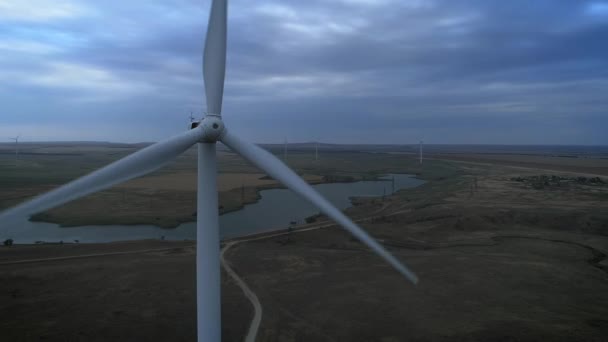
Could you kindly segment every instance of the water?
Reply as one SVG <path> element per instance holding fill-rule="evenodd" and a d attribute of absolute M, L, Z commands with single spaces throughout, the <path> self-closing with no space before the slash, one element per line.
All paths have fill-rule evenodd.
<path fill-rule="evenodd" d="M 163 237 L 167 240 L 196 240 L 196 222 L 182 224 L 173 229 L 164 229 L 149 225 L 139 225 L 131 226 L 115 225 L 68 227 L 61 228 L 57 224 L 38 222 L 25 221 L 9 231 L 0 231 L 0 241 L 11 238 L 18 244 L 36 243 L 37 241 L 52 242 L 73 242 L 77 240 L 82 243 L 106 242 L 148 239 L 159 239 Z M 258 202 L 245 206 L 243 209 L 220 216 L 220 235 L 224 239 L 287 228 L 292 220 L 300 224 L 304 223 L 304 219 L 320 212 L 316 208 L 289 190 L 285 189 L 271 189 L 260 191 L 261 198 Z M 336 206 L 341 209 L 351 206 L 350 197 L 372 196 L 376 197 L 392 193 L 392 181 L 362 181 L 353 183 L 333 183 L 313 186 Z M 395 177 L 395 191 L 418 186 L 425 182 L 409 175 L 391 174 L 384 178 L 389 179 Z"/>

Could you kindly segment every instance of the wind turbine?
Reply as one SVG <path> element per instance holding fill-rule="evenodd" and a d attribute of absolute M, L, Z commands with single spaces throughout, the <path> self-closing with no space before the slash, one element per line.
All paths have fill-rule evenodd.
<path fill-rule="evenodd" d="M 284 141 L 283 158 L 283 162 L 286 163 L 287 163 L 287 139 L 285 136 Z"/>
<path fill-rule="evenodd" d="M 423 162 L 423 141 L 422 138 L 419 142 L 419 162 L 421 166 Z"/>
<path fill-rule="evenodd" d="M 15 142 L 15 163 L 16 167 L 18 163 L 19 151 L 19 141 L 20 135 L 17 135 L 19 136 L 13 138 L 9 138 L 10 140 L 14 140 Z"/>
<path fill-rule="evenodd" d="M 197 327 L 198 341 L 213 342 L 221 340 L 220 303 L 220 264 L 218 208 L 216 142 L 221 142 L 278 181 L 310 202 L 365 244 L 414 284 L 418 281 L 417 276 L 375 240 L 334 206 L 275 156 L 254 144 L 248 142 L 225 127 L 221 115 L 225 73 L 227 21 L 227 0 L 213 0 L 203 56 L 203 74 L 208 111 L 197 127 L 145 148 L 92 173 L 15 207 L 0 213 L 0 221 L 5 226 L 11 222 L 18 222 L 28 216 L 43 211 L 158 169 L 194 145 L 198 145 L 197 232 L 196 265 L 197 299 Z"/>

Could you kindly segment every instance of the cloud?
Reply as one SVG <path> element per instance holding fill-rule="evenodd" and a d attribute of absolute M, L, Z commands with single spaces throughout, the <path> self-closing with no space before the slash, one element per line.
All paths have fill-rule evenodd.
<path fill-rule="evenodd" d="M 40 86 L 51 88 L 65 88 L 77 90 L 86 93 L 84 97 L 88 100 L 99 97 L 103 98 L 109 95 L 121 97 L 128 97 L 141 92 L 150 91 L 151 87 L 145 84 L 135 82 L 123 79 L 109 71 L 94 67 L 76 64 L 64 63 L 49 63 L 44 70 L 36 74 L 24 75 L 20 79 L 21 81 Z"/>
<path fill-rule="evenodd" d="M 70 1 L 62 0 L 47 1 L 45 0 L 30 0 L 26 1 L 16 0 L 4 0 L 0 2 L 0 19 L 14 21 L 37 22 L 43 22 L 78 17 L 91 13 L 90 8 L 83 4 Z"/>
<path fill-rule="evenodd" d="M 592 2 L 586 5 L 586 12 L 591 15 L 596 15 L 603 16 L 608 15 L 608 2 Z"/>
<path fill-rule="evenodd" d="M 15 39 L 10 39 L 0 40 L 0 50 L 4 53 L 13 53 L 41 55 L 56 53 L 62 50 L 60 47 L 54 45 L 48 44 L 42 42 L 30 41 Z"/>
<path fill-rule="evenodd" d="M 380 137 L 369 134 L 371 117 L 377 130 L 395 132 L 381 137 L 397 142 L 416 131 L 434 132 L 445 142 L 470 141 L 477 133 L 478 143 L 509 140 L 500 131 L 506 122 L 521 123 L 513 126 L 513 142 L 538 141 L 540 135 L 548 142 L 563 142 L 563 135 L 579 144 L 578 136 L 564 131 L 589 132 L 587 143 L 608 143 L 607 138 L 594 133 L 608 110 L 608 48 L 603 41 L 608 31 L 603 1 L 564 2 L 555 0 L 492 2 L 483 1 L 353 0 L 327 1 L 234 1 L 230 2 L 229 17 L 228 66 L 224 108 L 226 120 L 259 141 L 282 140 L 284 135 L 300 136 L 306 132 L 322 132 L 326 138 L 344 142 L 373 142 Z M 78 113 L 65 114 L 61 106 L 72 107 L 75 99 L 82 99 L 78 110 L 87 113 L 122 113 L 102 119 L 122 126 L 128 118 L 151 118 L 142 123 L 133 119 L 140 140 L 159 139 L 182 127 L 191 107 L 200 112 L 206 108 L 200 62 L 209 3 L 187 0 L 174 2 L 124 1 L 85 2 L 61 1 L 49 12 L 50 3 L 40 1 L 39 6 L 27 6 L 15 1 L 5 2 L 12 10 L 0 12 L 0 59 L 0 96 L 24 118 L 31 117 L 18 94 L 31 94 L 50 108 L 57 121 L 72 122 Z M 493 135 L 466 128 L 481 122 Z M 559 122 L 565 126 L 546 133 L 546 122 Z M 326 129 L 318 129 L 317 121 L 324 120 Z M 440 124 L 453 126 L 456 130 L 447 129 Z M 114 139 L 126 139 L 116 133 Z"/>

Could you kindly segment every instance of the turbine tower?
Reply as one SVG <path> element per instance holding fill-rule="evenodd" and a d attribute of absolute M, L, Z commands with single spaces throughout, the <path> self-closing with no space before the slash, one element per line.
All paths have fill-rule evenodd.
<path fill-rule="evenodd" d="M 187 131 L 147 147 L 92 173 L 17 206 L 0 213 L 0 223 L 4 229 L 13 222 L 17 223 L 32 215 L 153 171 L 163 166 L 194 145 L 198 146 L 197 233 L 196 264 L 197 313 L 197 334 L 199 342 L 217 342 L 221 341 L 220 302 L 220 249 L 218 208 L 216 143 L 219 141 L 279 182 L 311 203 L 353 235 L 413 283 L 418 281 L 418 277 L 382 246 L 276 157 L 262 148 L 246 141 L 226 127 L 221 117 L 225 74 L 227 22 L 227 0 L 213 0 L 211 8 L 203 56 L 203 74 L 208 111 L 199 124 Z"/>
<path fill-rule="evenodd" d="M 285 138 L 284 141 L 283 158 L 283 160 L 286 164 L 287 162 L 287 138 Z"/>
<path fill-rule="evenodd" d="M 9 138 L 10 140 L 14 140 L 15 142 L 15 166 L 19 165 L 18 164 L 19 152 L 19 141 L 20 135 L 17 136 L 13 138 Z"/>

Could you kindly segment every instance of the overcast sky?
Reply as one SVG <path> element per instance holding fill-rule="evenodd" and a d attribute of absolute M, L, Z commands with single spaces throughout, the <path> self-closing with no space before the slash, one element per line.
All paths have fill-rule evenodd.
<path fill-rule="evenodd" d="M 294 1 L 236 0 L 229 3 L 228 59 L 223 115 L 230 128 L 255 142 L 318 141 L 342 143 L 412 143 L 423 137 L 429 143 L 532 144 L 608 144 L 608 1 L 511 0 L 507 1 L 363 0 L 318 0 Z M 93 140 L 131 142 L 159 140 L 186 129 L 191 109 L 200 116 L 205 109 L 201 59 L 209 2 L 189 0 L 169 1 L 1 0 L 0 5 L 0 138 L 21 134 L 24 140 Z"/>

